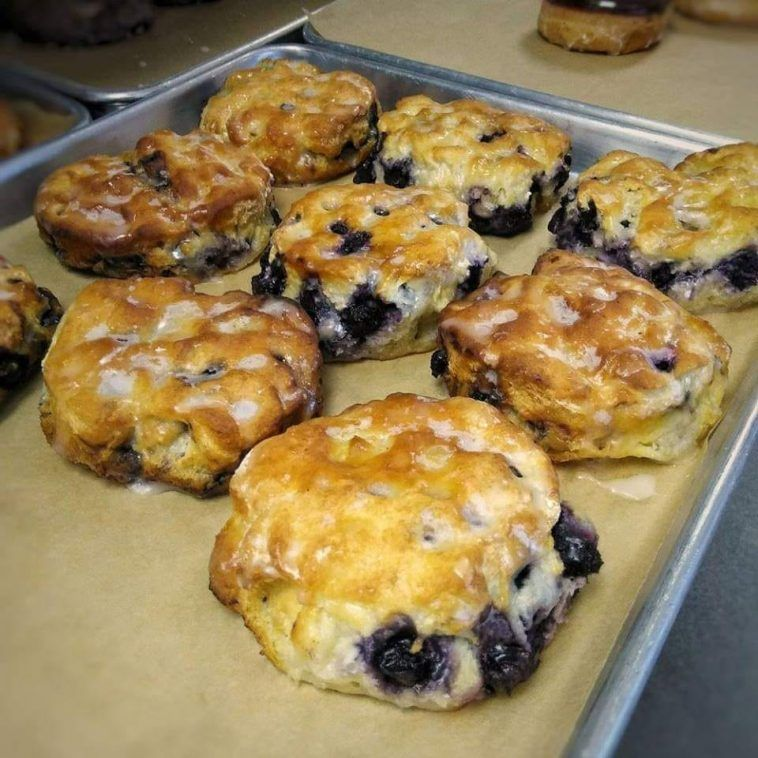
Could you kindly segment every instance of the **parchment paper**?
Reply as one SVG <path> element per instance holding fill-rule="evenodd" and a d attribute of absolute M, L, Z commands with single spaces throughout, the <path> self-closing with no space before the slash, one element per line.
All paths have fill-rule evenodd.
<path fill-rule="evenodd" d="M 22 149 L 30 147 L 67 132 L 75 123 L 76 117 L 69 113 L 60 113 L 42 107 L 35 102 L 24 98 L 6 97 L 20 118 L 23 126 L 23 142 Z"/>
<path fill-rule="evenodd" d="M 555 755 L 565 744 L 662 545 L 693 502 L 691 480 L 700 465 L 702 451 L 670 467 L 648 462 L 593 463 L 560 467 L 564 497 L 597 525 L 605 566 L 582 593 L 532 679 L 515 692 L 450 713 L 408 712 L 366 698 L 337 694 L 294 683 L 265 660 L 240 618 L 220 605 L 208 590 L 207 564 L 214 537 L 230 513 L 228 496 L 202 501 L 180 493 L 141 496 L 63 461 L 45 442 L 36 415 L 41 382 L 38 378 L 0 408 L 0 645 L 0 754 L 32 756 L 357 756 Z M 444 397 L 442 386 L 429 375 L 428 354 L 391 361 L 328 366 L 324 374 L 327 413 L 399 390 Z M 67 305 L 89 278 L 64 269 L 40 241 L 29 219 L 0 233 L 0 253 L 28 266 L 38 283 L 51 288 Z M 729 397 L 746 375 L 757 342 L 754 309 L 711 318 L 734 347 Z M 511 241 L 488 238 L 506 272 L 526 272 L 548 241 L 545 215 L 534 231 Z M 656 478 L 656 496 L 641 502 L 611 496 L 601 487 L 578 476 L 589 471 L 599 481 L 648 472 Z M 247 287 L 257 266 L 201 288 L 213 292 Z M 278 191 L 281 211 L 302 190 Z"/>
<path fill-rule="evenodd" d="M 440 66 L 681 125 L 744 139 L 758 138 L 758 99 L 755 95 L 755 72 L 758 68 L 758 30 L 746 27 L 710 25 L 675 14 L 665 37 L 658 46 L 647 51 L 618 57 L 571 52 L 543 40 L 536 30 L 540 0 L 337 0 L 309 17 L 318 32 L 330 40 L 354 44 Z"/>

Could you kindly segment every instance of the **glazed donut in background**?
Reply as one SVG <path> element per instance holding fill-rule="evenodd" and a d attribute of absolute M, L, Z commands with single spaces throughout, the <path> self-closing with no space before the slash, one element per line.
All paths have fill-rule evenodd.
<path fill-rule="evenodd" d="M 305 61 L 265 59 L 254 68 L 237 71 L 227 78 L 222 89 L 209 100 L 202 114 L 200 128 L 222 136 L 256 154 L 272 172 L 277 184 L 301 184 L 332 179 L 352 171 L 373 150 L 377 137 L 376 123 L 380 109 L 374 84 L 358 74 L 348 71 L 323 71 Z"/>
<path fill-rule="evenodd" d="M 260 274 L 252 279 L 253 292 L 285 295 L 298 301 L 314 321 L 319 332 L 321 348 L 327 360 L 387 359 L 433 349 L 436 339 L 437 315 L 447 303 L 472 291 L 494 271 L 495 256 L 482 239 L 467 226 L 467 206 L 445 190 L 423 187 L 396 188 L 385 185 L 334 185 L 313 191 L 297 201 L 274 233 L 270 250 L 263 256 Z"/>
<path fill-rule="evenodd" d="M 619 267 L 562 251 L 551 251 L 540 256 L 531 275 L 511 276 L 497 273 L 487 284 L 464 299 L 447 306 L 439 320 L 440 349 L 432 355 L 432 373 L 443 378 L 451 394 L 468 396 L 492 403 L 529 432 L 554 460 L 637 457 L 669 462 L 680 457 L 708 435 L 720 418 L 731 348 L 707 322 L 688 313 L 646 281 Z"/>
<path fill-rule="evenodd" d="M 266 247 L 276 221 L 271 174 L 255 156 L 211 134 L 195 131 L 183 136 L 164 129 L 142 137 L 134 149 L 118 156 L 96 155 L 54 171 L 39 187 L 33 210 L 41 236 L 65 266 L 114 277 L 180 275 L 195 281 L 237 270 L 254 261 Z"/>
<path fill-rule="evenodd" d="M 574 51 L 602 53 L 613 55 L 627 54 L 647 49 L 660 41 L 670 18 L 670 0 L 542 0 L 538 22 L 539 33 L 549 42 Z"/>
<path fill-rule="evenodd" d="M 569 137 L 559 129 L 536 117 L 502 110 L 481 101 L 466 100 L 438 103 L 422 94 L 402 99 L 379 119 L 380 138 L 373 153 L 356 171 L 354 182 L 382 182 L 397 187 L 420 185 L 448 190 L 468 205 L 470 226 L 479 233 L 510 236 L 526 231 L 531 227 L 535 213 L 550 207 L 557 198 L 557 193 L 568 178 L 571 159 Z"/>
<path fill-rule="evenodd" d="M 211 588 L 219 600 L 241 614 L 269 661 L 292 678 L 346 693 L 367 695 L 403 706 L 445 711 L 498 692 L 509 692 L 535 672 L 542 651 L 566 616 L 573 596 L 602 565 L 594 530 L 560 501 L 557 476 L 546 454 L 493 407 L 465 398 L 434 400 L 413 395 L 395 395 L 351 408 L 336 416 L 308 421 L 258 445 L 243 462 L 231 481 L 233 514 L 217 537 L 210 564 Z"/>
<path fill-rule="evenodd" d="M 67 311 L 43 365 L 45 391 L 40 407 L 42 429 L 53 448 L 62 456 L 121 483 L 159 482 L 203 497 L 224 491 L 241 458 L 259 441 L 316 414 L 320 407 L 320 357 L 315 330 L 305 313 L 291 301 L 234 291 L 218 296 L 195 293 L 189 281 L 173 278 L 145 278 L 129 280 L 97 280 L 83 289 Z"/>

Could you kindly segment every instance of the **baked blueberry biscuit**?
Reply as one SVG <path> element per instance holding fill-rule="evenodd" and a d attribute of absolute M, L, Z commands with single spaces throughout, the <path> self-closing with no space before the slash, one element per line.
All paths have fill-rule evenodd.
<path fill-rule="evenodd" d="M 237 71 L 228 78 L 220 92 L 211 97 L 202 114 L 201 128 L 224 136 L 237 145 L 246 145 L 271 169 L 277 184 L 299 184 L 331 179 L 352 171 L 372 151 L 377 139 L 376 123 L 380 109 L 374 85 L 362 76 L 350 71 L 324 72 L 304 61 L 266 59 L 254 68 Z"/>
<path fill-rule="evenodd" d="M 21 120 L 9 102 L 0 98 L 0 159 L 9 157 L 19 151 L 22 145 L 22 133 L 23 129 Z"/>
<path fill-rule="evenodd" d="M 215 136 L 197 131 L 182 136 L 166 130 L 144 135 L 133 150 L 118 156 L 96 155 L 55 171 L 41 184 L 35 203 L 35 215 L 41 236 L 65 265 L 113 277 L 182 275 L 195 281 L 242 268 L 256 259 L 268 243 L 276 219 L 270 173 L 255 156 Z"/>
<path fill-rule="evenodd" d="M 439 331 L 441 348 L 432 356 L 432 373 L 443 377 L 452 395 L 466 395 L 491 403 L 532 433 L 555 461 L 636 456 L 669 462 L 687 451 L 708 434 L 720 418 L 731 348 L 708 323 L 690 314 L 646 282 L 619 267 L 560 251 L 550 251 L 539 258 L 531 275 L 511 276 L 496 274 L 484 287 L 446 308 L 441 315 Z"/>
<path fill-rule="evenodd" d="M 217 538 L 210 565 L 211 589 L 222 602 L 241 614 L 273 664 L 293 678 L 347 693 L 368 695 L 406 707 L 449 710 L 496 692 L 509 692 L 535 671 L 541 652 L 565 617 L 572 597 L 601 566 L 595 530 L 560 502 L 556 474 L 547 456 L 521 431 L 491 407 L 463 398 L 436 401 L 412 395 L 393 395 L 386 399 L 352 407 L 338 416 L 310 421 L 260 445 L 245 459 L 232 480 L 233 514 Z"/>
<path fill-rule="evenodd" d="M 62 314 L 60 303 L 49 290 L 36 286 L 27 270 L 21 266 L 13 266 L 0 255 L 0 403 L 5 398 L 8 392 L 24 382 L 37 370 Z"/>
<path fill-rule="evenodd" d="M 0 11 L 4 12 L 5 18 L 13 30 L 27 41 L 81 46 L 93 45 L 116 41 L 147 29 L 153 21 L 154 12 L 152 0 L 5 0 L 0 5 Z"/>
<path fill-rule="evenodd" d="M 315 414 L 320 406 L 319 374 L 321 361 L 313 324 L 296 304 L 281 298 L 255 297 L 236 290 L 217 297 L 194 292 L 192 285 L 183 279 L 142 278 L 128 281 L 98 280 L 85 288 L 67 311 L 42 367 L 46 391 L 40 406 L 42 428 L 50 444 L 64 457 L 120 482 L 157 481 L 203 496 L 222 492 L 243 456 L 259 441 Z"/>
<path fill-rule="evenodd" d="M 557 128 L 533 116 L 504 111 L 480 101 L 459 100 L 441 104 L 419 94 L 399 100 L 394 111 L 385 112 L 379 120 L 380 137 L 374 152 L 356 172 L 354 182 L 382 182 L 395 186 L 423 185 L 447 189 L 468 205 L 471 226 L 480 233 L 511 236 L 530 229 L 535 211 L 550 208 L 557 196 L 557 192 L 569 177 L 570 155 L 570 138 Z"/>
<path fill-rule="evenodd" d="M 711 307 L 737 308 L 758 301 L 758 145 L 744 142 L 691 154 L 672 171 L 661 162 L 624 151 L 611 152 L 580 175 L 578 185 L 565 196 L 549 224 L 559 247 L 596 256 L 602 260 L 618 264 L 647 279 L 687 309 L 696 312 Z"/>
<path fill-rule="evenodd" d="M 467 207 L 446 191 L 430 188 L 397 189 L 386 185 L 339 185 L 317 189 L 296 202 L 272 238 L 271 249 L 263 256 L 261 273 L 253 279 L 253 292 L 285 295 L 298 300 L 317 325 L 323 354 L 330 360 L 385 359 L 433 349 L 435 343 L 437 315 L 447 303 L 472 291 L 494 271 L 495 256 L 481 238 L 467 227 Z"/>

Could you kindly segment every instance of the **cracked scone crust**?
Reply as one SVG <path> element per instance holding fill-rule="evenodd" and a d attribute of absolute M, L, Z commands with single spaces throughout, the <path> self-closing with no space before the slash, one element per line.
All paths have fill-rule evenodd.
<path fill-rule="evenodd" d="M 572 596 L 601 565 L 595 531 L 560 503 L 556 474 L 547 456 L 520 430 L 489 406 L 464 398 L 437 401 L 412 395 L 393 395 L 386 399 L 350 408 L 337 416 L 306 422 L 260 445 L 245 459 L 232 481 L 233 514 L 217 538 L 210 565 L 211 588 L 220 600 L 241 614 L 273 664 L 293 678 L 347 693 L 368 695 L 406 707 L 452 709 L 495 692 L 510 691 L 533 673 L 542 650 L 565 615 Z"/>
<path fill-rule="evenodd" d="M 62 314 L 61 304 L 50 291 L 42 287 L 37 287 L 24 266 L 13 266 L 0 255 L 0 403 L 16 387 L 23 383 L 37 370 Z"/>
<path fill-rule="evenodd" d="M 619 265 L 653 282 L 660 289 L 693 313 L 710 308 L 736 308 L 758 302 L 758 144 L 739 143 L 691 154 L 672 170 L 658 161 L 625 151 L 613 151 L 582 173 L 576 188 L 567 193 L 550 222 L 558 247 L 588 254 Z"/>
<path fill-rule="evenodd" d="M 315 190 L 295 203 L 273 236 L 271 248 L 262 259 L 261 274 L 253 278 L 253 291 L 283 294 L 299 301 L 317 326 L 324 355 L 329 360 L 386 359 L 433 349 L 436 339 L 437 316 L 445 305 L 475 289 L 494 271 L 495 256 L 480 237 L 467 227 L 467 207 L 446 191 L 429 188 L 398 189 L 384 185 L 338 185 Z"/>
<path fill-rule="evenodd" d="M 215 136 L 197 131 L 182 136 L 164 129 L 142 137 L 133 150 L 117 156 L 96 155 L 57 170 L 43 182 L 37 194 L 34 211 L 41 237 L 65 265 L 113 277 L 179 275 L 195 281 L 242 268 L 255 260 L 268 243 L 276 216 L 270 172 L 256 157 Z"/>
<path fill-rule="evenodd" d="M 42 429 L 53 448 L 66 458 L 120 482 L 157 481 L 203 496 L 225 491 L 231 475 L 243 457 L 257 442 L 315 414 L 320 406 L 320 358 L 315 331 L 309 319 L 296 304 L 281 298 L 255 297 L 237 290 L 218 297 L 197 293 L 187 280 L 147 278 L 127 281 L 103 280 L 87 285 L 67 311 L 42 367 L 46 391 L 40 406 Z"/>
<path fill-rule="evenodd" d="M 480 233 L 511 236 L 530 229 L 536 211 L 549 209 L 569 175 L 570 157 L 570 140 L 566 134 L 550 124 L 533 116 L 505 111 L 476 100 L 458 100 L 440 104 L 422 94 L 400 100 L 394 110 L 384 113 L 379 120 L 380 137 L 374 152 L 357 171 L 354 182 L 383 182 L 398 187 L 422 185 L 446 189 L 468 205 L 471 226 Z"/>
<path fill-rule="evenodd" d="M 532 433 L 554 460 L 638 457 L 670 462 L 704 438 L 720 419 L 731 348 L 707 322 L 688 313 L 649 284 L 621 268 L 561 251 L 550 251 L 539 258 L 532 274 L 510 277 L 497 273 L 486 285 L 462 301 L 451 304 L 440 317 L 440 348 L 432 358 L 432 372 L 443 377 L 451 394 L 471 396 L 492 403 Z"/>
<path fill-rule="evenodd" d="M 272 171 L 277 184 L 300 184 L 331 179 L 350 172 L 370 154 L 377 140 L 376 124 L 380 109 L 374 84 L 358 74 L 348 71 L 324 72 L 305 61 L 283 60 L 265 60 L 254 68 L 237 71 L 227 78 L 222 89 L 210 99 L 202 114 L 201 128 L 220 135 L 253 151 Z"/>

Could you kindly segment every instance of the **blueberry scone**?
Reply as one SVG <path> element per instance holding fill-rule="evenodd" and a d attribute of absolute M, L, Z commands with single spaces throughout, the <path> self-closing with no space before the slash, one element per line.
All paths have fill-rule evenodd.
<path fill-rule="evenodd" d="M 277 184 L 300 184 L 331 179 L 352 171 L 373 150 L 377 137 L 377 120 L 380 109 L 374 84 L 352 71 L 323 71 L 304 61 L 266 59 L 254 68 L 236 71 L 226 80 L 222 89 L 208 101 L 201 118 L 200 128 L 223 136 L 236 145 L 243 145 L 258 156 L 272 171 Z"/>
<path fill-rule="evenodd" d="M 419 187 L 400 189 L 379 185 L 337 185 L 314 190 L 295 203 L 272 237 L 272 246 L 262 259 L 261 273 L 252 280 L 253 292 L 285 295 L 298 300 L 317 326 L 322 350 L 327 359 L 344 361 L 365 358 L 387 359 L 435 347 L 437 316 L 447 303 L 472 291 L 494 271 L 495 255 L 475 232 L 468 228 L 466 206 L 445 190 Z"/>
<path fill-rule="evenodd" d="M 196 281 L 221 273 L 238 270 L 256 259 L 268 243 L 276 217 L 270 172 L 255 156 L 215 136 L 197 131 L 182 136 L 164 129 L 141 137 L 134 149 L 118 156 L 96 155 L 57 170 L 42 183 L 36 198 L 34 211 L 41 236 L 65 265 L 113 277 L 180 275 Z"/>
<path fill-rule="evenodd" d="M 218 297 L 194 292 L 192 285 L 183 279 L 142 278 L 128 281 L 99 280 L 83 289 L 65 315 L 43 365 L 45 392 L 40 407 L 42 428 L 52 447 L 66 458 L 122 483 L 156 481 L 203 496 L 225 491 L 229 478 L 245 454 L 259 441 L 314 415 L 320 407 L 320 358 L 315 330 L 299 306 L 283 298 L 255 297 L 237 290 Z"/>
<path fill-rule="evenodd" d="M 22 145 L 23 137 L 23 126 L 21 120 L 9 101 L 0 98 L 0 159 L 10 157 L 19 151 Z"/>
<path fill-rule="evenodd" d="M 220 601 L 240 613 L 272 663 L 293 678 L 345 693 L 368 695 L 406 708 L 453 709 L 496 692 L 509 692 L 534 672 L 541 653 L 566 615 L 573 596 L 601 566 L 594 529 L 560 502 L 557 477 L 548 457 L 520 430 L 489 406 L 464 398 L 437 401 L 413 395 L 392 395 L 386 399 L 350 408 L 337 416 L 310 421 L 260 445 L 244 460 L 231 482 L 233 514 L 217 538 L 210 564 L 211 588 Z"/>
<path fill-rule="evenodd" d="M 28 272 L 23 266 L 13 266 L 0 255 L 0 403 L 4 400 L 8 392 L 23 383 L 37 370 L 62 314 L 61 304 L 49 290 L 36 286 Z"/>
<path fill-rule="evenodd" d="M 758 302 L 758 144 L 744 142 L 691 154 L 672 170 L 661 162 L 624 151 L 613 151 L 582 173 L 577 186 L 563 198 L 549 225 L 558 247 L 588 254 L 619 265 L 648 280 L 687 309 L 696 312 L 712 307 L 734 308 Z"/>
<path fill-rule="evenodd" d="M 491 403 L 527 430 L 554 460 L 637 457 L 670 462 L 704 439 L 720 418 L 730 352 L 729 346 L 709 324 L 686 311 L 642 279 L 617 266 L 561 251 L 550 251 L 539 258 L 532 274 L 510 277 L 497 273 L 487 284 L 463 300 L 449 305 L 441 315 L 439 333 L 441 347 L 432 356 L 432 374 L 442 376 L 451 394 L 465 395 Z"/>
<path fill-rule="evenodd" d="M 553 204 L 560 188 L 568 178 L 571 158 L 569 137 L 554 126 L 533 116 L 505 111 L 477 100 L 459 100 L 440 104 L 425 96 L 418 95 L 401 99 L 393 111 L 385 112 L 379 120 L 379 140 L 373 153 L 356 172 L 354 182 L 383 182 L 398 187 L 423 185 L 446 189 L 468 205 L 470 224 L 478 233 L 511 236 L 530 229 L 536 210 L 545 210 Z"/>

